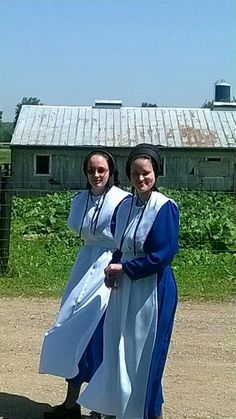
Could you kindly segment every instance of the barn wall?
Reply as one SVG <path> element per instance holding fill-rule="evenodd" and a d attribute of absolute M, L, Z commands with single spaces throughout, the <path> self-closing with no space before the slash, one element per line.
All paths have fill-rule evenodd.
<path fill-rule="evenodd" d="M 67 148 L 42 148 L 14 147 L 12 150 L 12 183 L 17 187 L 22 188 L 45 189 L 53 189 L 70 188 L 75 189 L 85 187 L 86 183 L 86 180 L 83 175 L 82 170 L 82 163 L 84 158 L 87 153 L 87 148 L 86 150 Z M 51 173 L 48 175 L 34 175 L 34 162 L 35 154 L 40 155 L 50 155 L 51 159 Z"/>
<path fill-rule="evenodd" d="M 164 159 L 164 176 L 159 176 L 158 185 L 173 188 L 181 188 L 223 191 L 235 191 L 236 151 L 232 150 L 218 150 L 212 149 L 208 150 L 190 149 L 171 149 L 161 148 L 161 155 Z M 114 153 L 117 157 L 119 168 L 120 177 L 123 185 L 128 183 L 125 175 L 125 163 L 128 153 L 123 149 L 116 149 Z"/>
<path fill-rule="evenodd" d="M 67 147 L 18 147 L 12 147 L 12 182 L 16 188 L 40 189 L 58 190 L 66 188 L 71 189 L 80 189 L 86 187 L 86 182 L 82 170 L 82 163 L 86 154 L 94 148 L 90 147 L 83 148 Z M 235 191 L 236 152 L 232 149 L 223 150 L 211 149 L 191 149 L 161 148 L 161 154 L 164 159 L 164 176 L 159 177 L 159 185 L 174 188 L 183 188 L 207 190 Z M 116 159 L 122 185 L 129 185 L 125 173 L 125 165 L 129 151 L 129 149 L 116 147 L 118 148 L 106 148 L 112 153 Z M 51 157 L 51 171 L 50 175 L 34 175 L 34 158 L 35 154 L 49 154 Z"/>
<path fill-rule="evenodd" d="M 165 150 L 166 164 L 166 171 L 165 176 L 160 179 L 161 184 L 165 186 L 178 188 L 183 187 L 190 189 L 212 190 L 227 191 L 235 191 L 235 183 L 234 179 L 236 166 L 235 165 L 235 159 L 236 153 L 232 150 L 220 150 L 212 149 L 208 150 L 190 149 L 176 149 L 174 150 Z"/>

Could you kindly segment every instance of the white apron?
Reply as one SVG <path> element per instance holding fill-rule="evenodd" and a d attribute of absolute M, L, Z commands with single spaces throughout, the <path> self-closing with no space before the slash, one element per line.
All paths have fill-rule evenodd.
<path fill-rule="evenodd" d="M 93 410 L 116 416 L 117 419 L 142 419 L 143 415 L 148 377 L 157 328 L 158 304 L 156 282 L 156 274 L 132 282 L 125 273 L 118 279 L 118 291 L 113 289 L 107 310 L 104 326 L 104 360 L 85 390 L 78 400 L 80 404 Z M 169 199 L 157 192 L 153 192 L 145 207 L 136 207 L 136 198 L 123 203 L 118 211 L 115 239 L 118 246 L 123 252 L 122 261 L 145 255 L 143 245 L 160 209 Z"/>
<path fill-rule="evenodd" d="M 75 377 L 78 373 L 78 364 L 107 306 L 111 291 L 104 284 L 104 270 L 111 259 L 114 248 L 114 241 L 110 229 L 110 225 L 113 212 L 118 203 L 128 194 L 118 188 L 113 186 L 106 195 L 101 197 L 97 202 L 92 199 L 89 191 L 83 191 L 74 198 L 68 220 L 68 226 L 84 239 L 84 243 L 73 266 L 70 278 L 64 292 L 60 310 L 55 323 L 45 335 L 40 360 L 39 372 L 70 378 Z"/>

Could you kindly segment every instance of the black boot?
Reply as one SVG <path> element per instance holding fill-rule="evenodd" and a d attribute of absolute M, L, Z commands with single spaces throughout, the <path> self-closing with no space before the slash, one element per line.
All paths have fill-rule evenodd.
<path fill-rule="evenodd" d="M 76 405 L 71 408 L 66 408 L 64 403 L 61 405 L 60 405 L 53 407 L 51 411 L 47 412 L 44 413 L 44 419 L 81 419 L 81 409 L 80 405 Z"/>

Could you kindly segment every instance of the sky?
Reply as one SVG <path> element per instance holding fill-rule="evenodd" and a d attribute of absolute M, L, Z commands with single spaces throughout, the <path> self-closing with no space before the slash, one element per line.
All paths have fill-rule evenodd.
<path fill-rule="evenodd" d="M 156 103 L 160 107 L 199 107 L 207 100 L 214 99 L 214 82 L 219 79 L 225 79 L 231 86 L 231 100 L 236 93 L 236 0 L 0 0 L 0 108 L 3 112 L 3 121 L 10 121 L 14 120 L 15 106 L 25 97 L 38 97 L 44 105 L 59 105 L 92 106 L 96 99 L 121 99 L 124 106 L 140 106 L 142 102 Z"/>

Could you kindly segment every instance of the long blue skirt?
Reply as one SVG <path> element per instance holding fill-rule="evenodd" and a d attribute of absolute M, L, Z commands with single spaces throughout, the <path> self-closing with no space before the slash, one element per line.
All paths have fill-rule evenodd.
<path fill-rule="evenodd" d="M 177 304 L 177 292 L 176 283 L 172 273 L 171 269 L 166 269 L 161 280 L 157 285 L 158 305 L 158 323 L 157 330 L 148 379 L 146 396 L 145 400 L 144 419 L 153 419 L 161 415 L 162 405 L 164 401 L 162 389 L 162 378 L 169 347 Z"/>
<path fill-rule="evenodd" d="M 79 372 L 76 376 L 71 379 L 67 379 L 66 381 L 72 383 L 75 387 L 79 387 L 82 383 L 86 382 L 88 383 L 91 379 L 100 365 L 103 359 L 103 326 L 104 322 L 105 314 L 104 314 L 101 319 L 90 340 L 88 345 L 81 358 L 78 364 Z"/>

